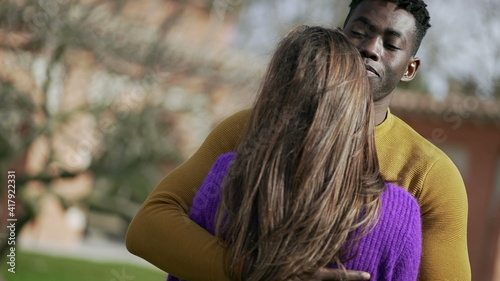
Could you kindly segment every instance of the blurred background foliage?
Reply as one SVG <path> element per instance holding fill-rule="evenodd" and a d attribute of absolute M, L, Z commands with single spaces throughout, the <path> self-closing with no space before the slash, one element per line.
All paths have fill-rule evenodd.
<path fill-rule="evenodd" d="M 151 190 L 165 173 L 166 166 L 176 164 L 182 159 L 176 148 L 176 132 L 172 129 L 173 113 L 162 101 L 161 91 L 170 85 L 161 72 L 165 69 L 188 71 L 189 65 L 182 65 L 182 57 L 165 57 L 164 35 L 175 25 L 185 5 L 183 1 L 176 2 L 174 10 L 155 29 L 139 22 L 124 19 L 121 11 L 126 1 L 61 1 L 3 1 L 0 5 L 1 48 L 2 68 L 0 79 L 0 169 L 4 178 L 5 171 L 15 169 L 17 173 L 17 215 L 20 219 L 15 230 L 20 231 L 25 223 L 33 219 L 39 210 L 39 198 L 46 193 L 54 193 L 65 207 L 84 204 L 88 210 L 116 214 L 129 222 Z M 53 183 L 62 178 L 73 178 L 85 173 L 91 173 L 94 184 L 90 193 L 77 201 L 72 201 L 53 190 Z M 43 142 L 41 156 L 35 168 L 28 168 L 36 141 Z M 29 194 L 23 190 L 28 182 L 41 183 L 44 187 L 42 194 Z M 85 92 L 78 92 L 78 87 L 90 82 L 92 86 Z M 5 250 L 7 240 L 2 239 L 2 251 Z M 182 109 L 188 112 L 196 108 L 188 106 Z M 71 79 L 82 79 L 69 86 Z M 93 73 L 85 70 L 98 70 Z"/>

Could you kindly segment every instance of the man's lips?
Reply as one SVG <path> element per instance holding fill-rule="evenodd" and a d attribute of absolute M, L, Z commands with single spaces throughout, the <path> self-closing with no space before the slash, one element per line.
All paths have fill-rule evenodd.
<path fill-rule="evenodd" d="M 372 67 L 370 65 L 366 64 L 365 67 L 366 65 L 367 75 L 370 77 L 380 77 L 380 76 L 376 70 Z"/>

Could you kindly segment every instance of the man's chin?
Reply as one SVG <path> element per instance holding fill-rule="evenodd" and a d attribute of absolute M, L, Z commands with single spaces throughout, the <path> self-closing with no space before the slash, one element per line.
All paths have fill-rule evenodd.
<path fill-rule="evenodd" d="M 388 96 L 391 93 L 387 93 L 387 91 L 383 88 L 385 87 L 381 87 L 380 82 L 381 82 L 380 79 L 378 79 L 370 78 L 369 80 L 371 87 L 373 95 L 373 101 L 376 102 L 381 100 Z"/>
<path fill-rule="evenodd" d="M 373 94 L 373 100 L 374 102 L 378 102 L 385 99 L 385 98 L 391 94 L 391 92 L 383 92 L 375 91 Z"/>

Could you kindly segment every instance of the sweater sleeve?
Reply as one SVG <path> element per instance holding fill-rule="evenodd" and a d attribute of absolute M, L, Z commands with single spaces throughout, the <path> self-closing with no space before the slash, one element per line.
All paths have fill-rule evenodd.
<path fill-rule="evenodd" d="M 214 164 L 195 196 L 191 207 L 189 217 L 195 222 L 213 235 L 215 235 L 215 219 L 218 207 L 221 200 L 222 191 L 221 186 L 228 172 L 233 159 L 234 159 L 235 153 L 226 153 L 228 154 L 221 155 Z"/>
<path fill-rule="evenodd" d="M 159 268 L 182 279 L 191 280 L 227 280 L 223 266 L 223 249 L 218 243 L 216 238 L 201 227 L 188 218 L 189 209 L 196 192 L 216 159 L 220 155 L 234 150 L 249 115 L 249 109 L 232 115 L 215 127 L 195 154 L 189 159 L 165 177 L 152 192 L 141 207 L 129 226 L 126 238 L 127 249 L 132 253 L 143 258 Z"/>
<path fill-rule="evenodd" d="M 422 215 L 423 241 L 423 254 L 419 280 L 457 280 L 464 281 L 471 280 L 471 274 L 467 246 L 467 196 L 462 178 L 458 170 L 449 158 L 441 158 L 434 163 L 426 175 L 421 193 L 418 197 Z"/>
<path fill-rule="evenodd" d="M 394 271 L 392 280 L 396 281 L 403 280 L 417 280 L 422 251 L 422 225 L 420 217 L 419 206 L 415 200 L 410 200 L 412 201 L 404 206 L 409 206 L 410 210 L 406 219 L 407 223 L 405 224 L 406 232 L 401 249 L 401 251 L 394 267 Z"/>

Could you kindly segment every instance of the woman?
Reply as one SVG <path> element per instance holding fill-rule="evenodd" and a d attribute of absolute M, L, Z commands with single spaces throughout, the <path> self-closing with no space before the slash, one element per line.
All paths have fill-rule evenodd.
<path fill-rule="evenodd" d="M 418 204 L 405 190 L 384 181 L 379 171 L 374 135 L 373 106 L 364 64 L 357 50 L 341 32 L 320 27 L 300 26 L 289 33 L 280 43 L 272 59 L 237 152 L 222 155 L 215 163 L 195 197 L 190 212 L 191 218 L 211 233 L 215 233 L 226 248 L 227 274 L 231 280 L 308 280 L 322 267 L 329 266 L 370 272 L 372 280 L 416 280 L 421 252 L 421 224 Z M 177 280 L 172 275 L 168 280 Z"/>

